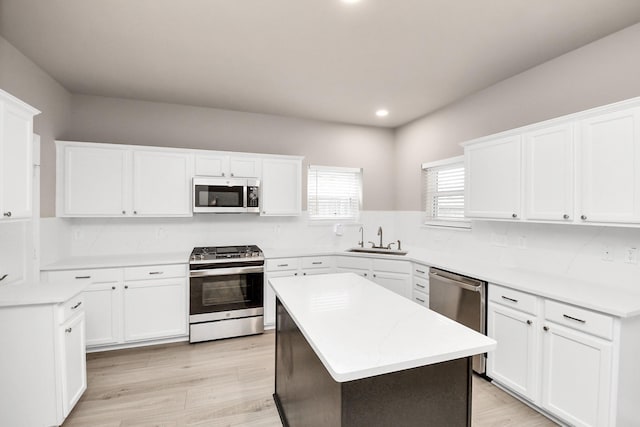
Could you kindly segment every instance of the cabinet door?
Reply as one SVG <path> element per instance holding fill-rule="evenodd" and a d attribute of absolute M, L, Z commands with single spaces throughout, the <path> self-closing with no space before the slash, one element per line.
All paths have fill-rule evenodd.
<path fill-rule="evenodd" d="M 122 338 L 120 319 L 122 318 L 122 282 L 114 282 L 112 283 L 101 283 L 90 285 L 84 292 L 86 324 L 86 335 L 87 347 L 120 343 Z"/>
<path fill-rule="evenodd" d="M 223 177 L 228 173 L 229 165 L 229 157 L 224 155 L 204 155 L 198 154 L 195 158 L 195 175 L 202 176 L 212 176 Z"/>
<path fill-rule="evenodd" d="M 525 174 L 526 200 L 526 218 L 534 220 L 565 221 L 573 221 L 574 211 L 574 163 L 573 140 L 573 125 L 568 123 L 543 129 L 524 135 L 526 166 Z"/>
<path fill-rule="evenodd" d="M 466 216 L 474 218 L 517 219 L 521 217 L 521 144 L 520 135 L 465 147 L 465 202 Z"/>
<path fill-rule="evenodd" d="M 86 375 L 85 330 L 85 322 L 84 313 L 78 314 L 60 326 L 61 357 L 63 417 L 66 418 L 87 387 Z"/>
<path fill-rule="evenodd" d="M 130 180 L 129 165 L 129 150 L 115 146 L 106 148 L 102 147 L 97 148 L 59 145 L 57 150 L 62 150 L 62 155 L 58 157 L 59 162 L 57 166 L 63 170 L 62 185 L 62 210 L 58 208 L 58 216 L 121 216 L 129 214 L 130 208 L 128 188 Z"/>
<path fill-rule="evenodd" d="M 581 204 L 578 212 L 582 221 L 597 222 L 618 222 L 635 223 L 640 222 L 640 160 L 640 109 L 635 109 L 612 113 L 581 121 L 580 148 L 580 172 L 579 176 Z"/>
<path fill-rule="evenodd" d="M 191 216 L 191 173 L 189 165 L 190 158 L 188 154 L 150 151 L 134 151 L 133 156 L 133 184 L 134 192 L 133 196 L 134 216 Z"/>
<path fill-rule="evenodd" d="M 580 332 L 546 322 L 544 334 L 542 393 L 542 407 L 575 426 L 608 426 L 611 388 L 611 362 L 612 344 L 608 342 Z"/>
<path fill-rule="evenodd" d="M 270 272 L 265 275 L 264 292 L 264 323 L 265 327 L 273 327 L 275 324 L 275 300 L 276 298 L 275 293 L 268 282 L 269 279 L 281 277 L 290 277 L 299 275 L 298 270 L 288 270 L 284 271 Z"/>
<path fill-rule="evenodd" d="M 231 177 L 250 177 L 261 178 L 261 165 L 262 163 L 260 159 L 253 158 L 235 157 L 230 157 L 229 162 L 229 172 Z"/>
<path fill-rule="evenodd" d="M 187 334 L 187 291 L 188 287 L 187 280 L 182 278 L 151 280 L 125 282 L 124 297 L 124 325 L 125 341 L 131 341 L 172 337 Z"/>
<path fill-rule="evenodd" d="M 411 298 L 412 296 L 410 275 L 406 274 L 388 273 L 383 273 L 374 271 L 372 275 L 374 282 L 398 294 L 407 298 Z"/>
<path fill-rule="evenodd" d="M 279 159 L 264 159 L 262 165 L 262 184 L 261 188 L 262 192 L 260 201 L 261 205 L 261 215 L 270 216 L 293 216 L 301 214 L 301 160 Z"/>
<path fill-rule="evenodd" d="M 32 209 L 32 114 L 10 103 L 4 103 L 0 102 L 0 158 L 2 167 L 0 171 L 0 210 L 2 214 L 1 219 L 30 218 Z"/>
<path fill-rule="evenodd" d="M 488 354 L 487 365 L 487 375 L 498 382 L 531 401 L 536 401 L 537 383 L 538 379 L 537 370 L 538 363 L 537 356 L 538 352 L 536 320 L 535 316 L 490 303 L 488 307 L 487 330 L 488 336 L 496 340 L 498 344 L 496 350 Z"/>

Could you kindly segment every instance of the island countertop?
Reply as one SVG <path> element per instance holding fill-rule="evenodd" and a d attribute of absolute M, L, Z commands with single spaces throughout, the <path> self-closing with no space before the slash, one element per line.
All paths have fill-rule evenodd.
<path fill-rule="evenodd" d="M 334 380 L 338 382 L 345 382 L 471 356 L 493 350 L 497 344 L 494 340 L 413 302 L 353 273 L 342 273 L 313 276 L 273 278 L 268 281 L 279 299 Z"/>

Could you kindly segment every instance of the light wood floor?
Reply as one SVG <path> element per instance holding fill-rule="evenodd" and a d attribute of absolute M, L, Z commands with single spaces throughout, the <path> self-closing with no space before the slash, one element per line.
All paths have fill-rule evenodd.
<path fill-rule="evenodd" d="M 87 358 L 88 388 L 66 421 L 63 427 L 84 426 L 122 426 L 281 426 L 272 398 L 274 379 L 274 332 L 268 332 L 262 335 L 190 345 L 183 343 L 89 354 Z M 555 424 L 482 379 L 474 378 L 473 391 L 473 426 L 517 426 L 522 427 L 555 426 Z"/>

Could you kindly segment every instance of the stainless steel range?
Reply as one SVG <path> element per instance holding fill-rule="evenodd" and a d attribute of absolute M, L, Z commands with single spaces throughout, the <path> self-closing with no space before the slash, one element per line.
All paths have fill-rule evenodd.
<path fill-rule="evenodd" d="M 255 245 L 241 246 L 200 247 L 193 250 L 190 259 L 190 343 L 247 335 L 258 334 L 264 331 L 263 315 L 264 311 L 264 259 L 263 252 Z"/>

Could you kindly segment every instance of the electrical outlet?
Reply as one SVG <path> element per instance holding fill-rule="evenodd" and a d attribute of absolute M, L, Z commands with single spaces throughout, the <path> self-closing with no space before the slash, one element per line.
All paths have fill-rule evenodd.
<path fill-rule="evenodd" d="M 638 264 L 638 249 L 635 247 L 627 247 L 626 249 L 625 247 L 624 257 L 624 261 L 625 263 L 634 264 Z"/>
<path fill-rule="evenodd" d="M 162 240 L 166 239 L 167 235 L 167 234 L 166 230 L 162 227 L 158 227 L 156 230 L 156 239 L 158 240 Z"/>
<path fill-rule="evenodd" d="M 607 246 L 605 246 L 602 253 L 602 260 L 611 262 L 612 260 L 613 262 L 613 251 L 611 247 Z"/>
<path fill-rule="evenodd" d="M 526 249 L 527 247 L 527 239 L 525 235 L 521 235 L 518 239 L 518 247 L 521 249 Z"/>

